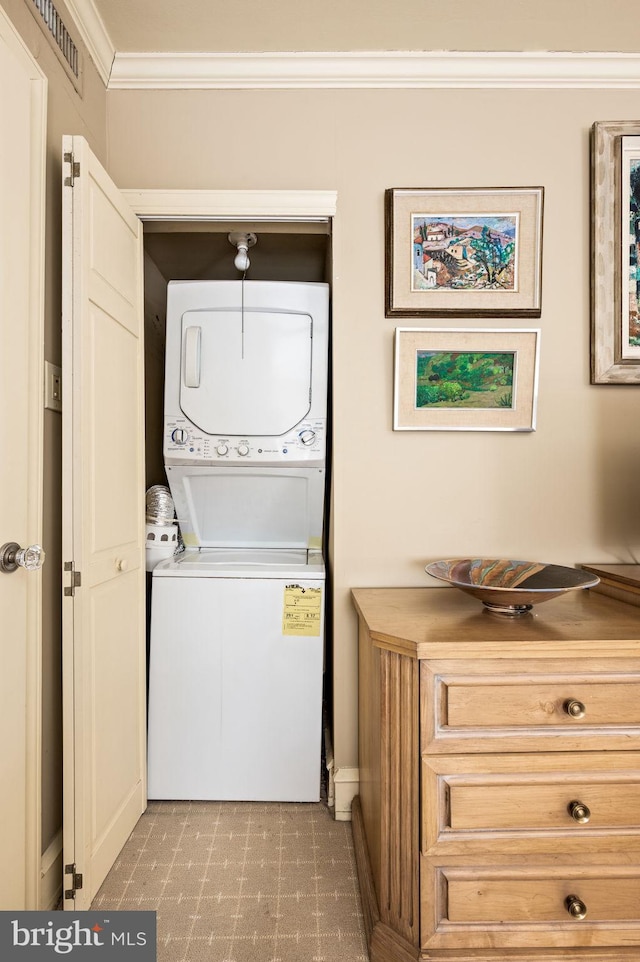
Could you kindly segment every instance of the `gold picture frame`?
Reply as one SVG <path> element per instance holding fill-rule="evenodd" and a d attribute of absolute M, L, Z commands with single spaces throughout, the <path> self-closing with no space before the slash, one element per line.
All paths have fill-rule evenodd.
<path fill-rule="evenodd" d="M 591 133 L 591 384 L 625 384 L 640 383 L 640 321 L 638 307 L 640 296 L 640 214 L 634 209 L 640 202 L 640 122 L 594 122 Z"/>
<path fill-rule="evenodd" d="M 512 431 L 529 432 L 535 430 L 538 386 L 540 329 L 487 329 L 411 328 L 397 327 L 395 333 L 393 430 L 486 431 Z"/>
<path fill-rule="evenodd" d="M 485 188 L 388 189 L 385 193 L 385 316 L 460 316 L 475 317 L 492 316 L 539 317 L 541 313 L 543 187 Z"/>

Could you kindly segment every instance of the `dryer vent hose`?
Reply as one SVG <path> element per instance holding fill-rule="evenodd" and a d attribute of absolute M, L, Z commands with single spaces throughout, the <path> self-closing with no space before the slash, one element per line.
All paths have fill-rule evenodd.
<path fill-rule="evenodd" d="M 175 514 L 175 509 L 173 500 L 168 487 L 163 485 L 153 485 L 146 491 L 146 521 L 148 524 L 167 525 L 173 522 Z"/>

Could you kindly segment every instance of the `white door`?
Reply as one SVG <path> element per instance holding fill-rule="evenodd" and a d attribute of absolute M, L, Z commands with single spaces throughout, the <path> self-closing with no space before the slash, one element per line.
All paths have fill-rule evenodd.
<path fill-rule="evenodd" d="M 65 908 L 86 910 L 146 805 L 146 704 L 143 354 L 142 225 L 90 151 L 83 137 L 64 137 L 63 192 L 63 524 L 63 684 Z"/>
<path fill-rule="evenodd" d="M 24 547 L 41 541 L 42 522 L 44 192 L 46 109 L 46 80 L 0 8 L 0 128 L 0 376 L 0 546 L 10 542 Z M 5 870 L 0 873 L 0 910 L 39 909 L 40 853 L 40 705 L 41 573 L 19 567 L 10 573 L 0 571 L 0 611 L 3 615 L 0 633 L 0 724 L 3 746 L 0 755 L 0 861 Z"/>

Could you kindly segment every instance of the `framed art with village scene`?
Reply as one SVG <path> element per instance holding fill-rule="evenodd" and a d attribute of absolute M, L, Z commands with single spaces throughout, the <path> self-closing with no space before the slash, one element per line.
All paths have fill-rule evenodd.
<path fill-rule="evenodd" d="M 395 356 L 393 430 L 531 431 L 535 430 L 538 383 L 540 330 L 536 329 L 426 329 L 397 327 L 395 333 Z"/>
<path fill-rule="evenodd" d="M 640 122 L 623 121 L 614 123 L 597 122 L 592 127 L 591 204 L 591 382 L 595 384 L 640 383 Z"/>
<path fill-rule="evenodd" d="M 541 312 L 541 296 L 543 187 L 489 188 L 388 189 L 385 194 L 386 265 L 386 316 L 521 316 L 539 317 Z"/>

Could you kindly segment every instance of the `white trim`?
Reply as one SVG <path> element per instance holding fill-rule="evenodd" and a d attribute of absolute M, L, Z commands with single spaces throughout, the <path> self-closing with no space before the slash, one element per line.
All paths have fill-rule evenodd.
<path fill-rule="evenodd" d="M 519 52 L 380 51 L 374 52 L 186 53 L 115 53 L 108 89 L 270 89 L 385 88 L 547 88 L 640 89 L 640 56 L 636 54 L 587 52 L 583 53 Z"/>
<path fill-rule="evenodd" d="M 496 51 L 459 51 L 231 52 L 222 53 L 208 52 L 117 52 L 93 0 L 65 0 L 79 33 L 108 89 L 259 89 L 398 88 L 534 88 L 640 89 L 640 56 L 635 53 L 604 52 Z"/>
<path fill-rule="evenodd" d="M 143 220 L 241 220 L 302 221 L 327 220 L 336 214 L 337 192 L 330 191 L 190 190 L 121 190 L 122 194 L 137 215 Z"/>
<path fill-rule="evenodd" d="M 116 52 L 103 21 L 93 0 L 63 0 L 70 13 L 80 36 L 104 84 L 108 85 L 112 66 Z"/>
<path fill-rule="evenodd" d="M 29 390 L 28 439 L 28 475 L 26 481 L 28 540 L 42 544 L 43 518 L 44 346 L 46 161 L 47 101 L 48 80 L 4 10 L 0 6 L 0 37 L 11 55 L 19 62 L 30 82 L 29 151 L 26 161 L 30 165 L 29 178 L 30 211 L 29 218 L 29 314 L 21 319 L 28 332 L 28 364 L 27 379 Z M 25 795 L 25 904 L 17 905 L 18 909 L 38 909 L 40 902 L 42 783 L 42 571 L 31 573 L 28 579 L 28 612 L 25 638 L 18 641 L 26 646 L 24 705 L 26 748 L 24 786 L 16 786 Z"/>
<path fill-rule="evenodd" d="M 352 768 L 342 767 L 336 769 L 334 778 L 335 792 L 335 802 L 334 819 L 341 821 L 351 821 L 351 809 L 353 798 L 359 793 L 359 768 Z"/>
<path fill-rule="evenodd" d="M 43 525 L 44 454 L 44 372 L 45 250 L 48 81 L 37 62 L 29 55 L 31 75 L 32 103 L 30 123 L 31 131 L 32 159 L 30 194 L 31 199 L 30 318 L 23 321 L 30 326 L 29 343 L 30 369 L 28 375 L 33 404 L 30 420 L 29 507 L 30 527 L 34 539 L 42 545 Z M 42 669 L 43 574 L 41 570 L 30 586 L 30 610 L 28 627 L 27 730 L 28 749 L 27 766 L 27 812 L 31 833 L 30 839 L 29 866 L 36 869 L 41 855 L 42 779 Z M 33 879 L 30 901 L 36 907 L 40 901 L 40 888 L 37 879 Z"/>
<path fill-rule="evenodd" d="M 59 901 L 62 894 L 63 864 L 62 860 L 63 844 L 63 836 L 62 829 L 60 829 L 42 856 L 41 863 L 41 870 L 40 909 L 49 911 L 55 908 Z"/>

